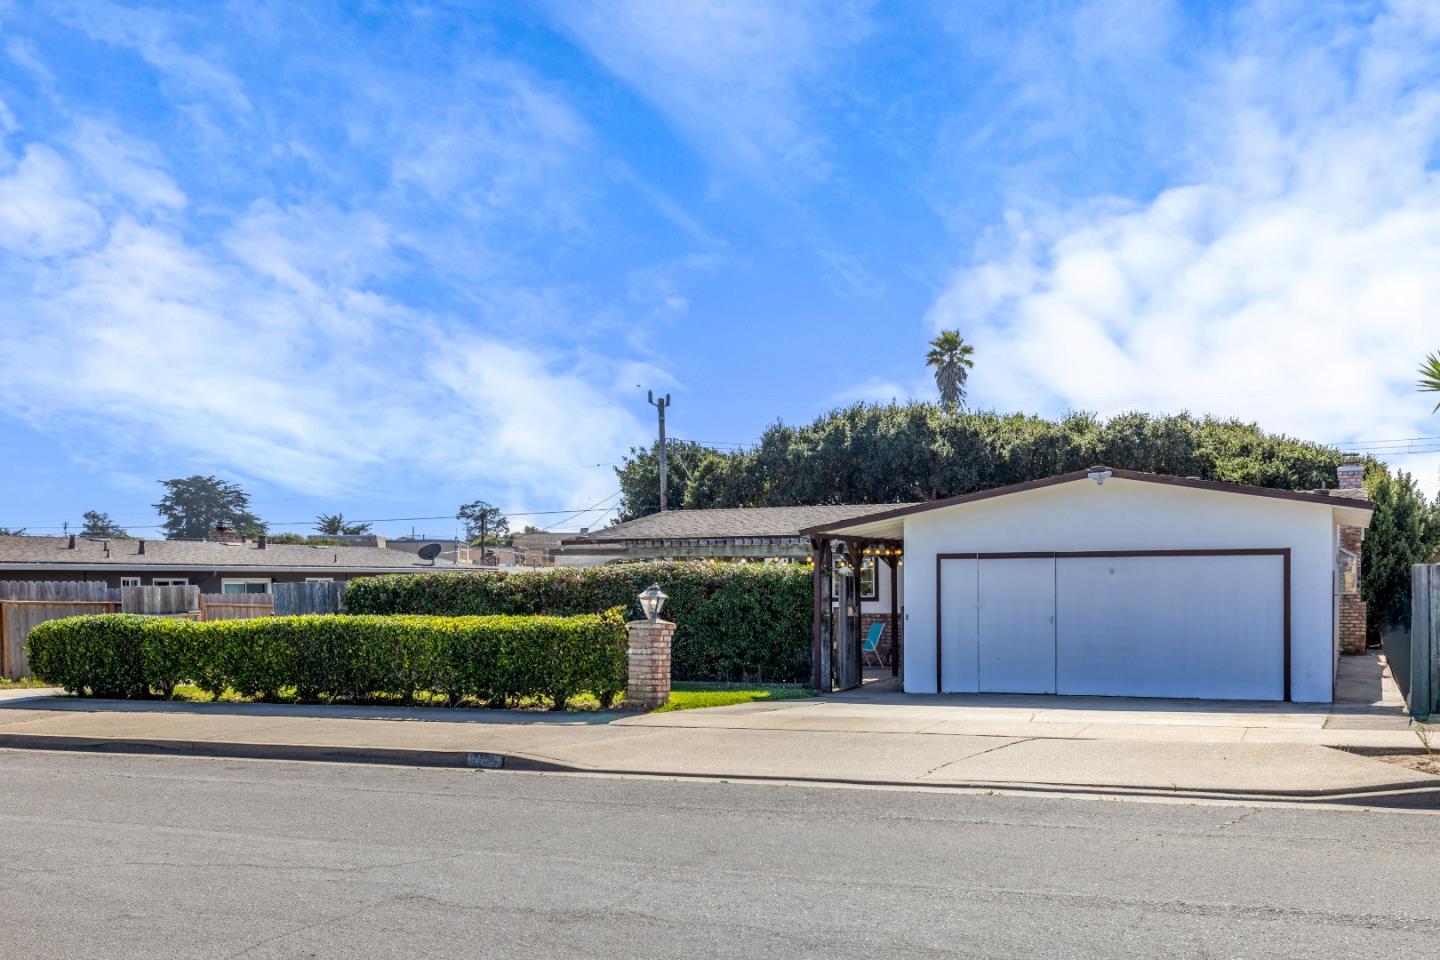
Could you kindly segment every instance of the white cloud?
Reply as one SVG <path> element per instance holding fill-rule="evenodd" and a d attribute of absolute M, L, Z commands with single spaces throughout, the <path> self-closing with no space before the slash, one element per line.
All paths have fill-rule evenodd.
<path fill-rule="evenodd" d="M 93 120 L 79 122 L 71 145 L 77 156 L 85 162 L 97 178 L 120 198 L 133 204 L 137 210 L 147 211 L 159 208 L 179 209 L 185 205 L 187 199 L 163 169 L 163 160 L 154 148 L 127 137 L 112 126 Z"/>
<path fill-rule="evenodd" d="M 402 484 L 475 481 L 505 506 L 603 496 L 615 488 L 608 471 L 575 472 L 574 466 L 612 461 L 616 451 L 646 435 L 607 373 L 605 359 L 505 340 L 443 311 L 411 305 L 386 291 L 403 272 L 393 227 L 374 212 L 345 212 L 316 201 L 285 206 L 263 199 L 230 218 L 208 209 L 203 241 L 183 218 L 184 196 L 170 191 L 151 148 L 126 140 L 121 166 L 85 182 L 75 173 L 88 140 L 82 131 L 73 162 L 49 146 L 31 144 L 19 158 L 1 153 L 0 246 L 30 256 L 0 266 L 0 356 L 6 358 L 0 405 L 11 416 L 75 441 L 78 456 L 105 456 L 119 472 L 164 458 L 313 493 L 390 489 Z M 155 203 L 173 210 L 168 220 L 142 216 Z M 98 142 L 123 142 L 106 133 Z"/>
<path fill-rule="evenodd" d="M 0 176 L 0 248 L 22 256 L 47 257 L 88 245 L 97 239 L 103 227 L 101 214 L 81 196 L 69 169 L 60 154 L 43 145 L 31 145 L 17 162 L 7 154 L 1 162 L 12 167 Z"/>
<path fill-rule="evenodd" d="M 827 171 L 820 136 L 810 121 L 801 88 L 821 84 L 833 58 L 867 31 L 865 2 L 826 4 L 813 0 L 737 0 L 719 4 L 701 0 L 625 0 L 621 4 L 555 3 L 556 18 L 605 66 L 655 104 L 674 127 L 724 164 L 751 174 L 782 181 L 798 173 L 807 177 L 823 177 Z"/>
<path fill-rule="evenodd" d="M 1193 410 L 1240 417 L 1324 443 L 1440 434 L 1440 425 L 1412 384 L 1420 357 L 1440 346 L 1435 304 L 1440 303 L 1440 229 L 1440 98 L 1426 78 L 1440 53 L 1440 26 L 1424 5 L 1396 5 L 1365 25 L 1293 23 L 1293 7 L 1260 6 L 1240 16 L 1238 46 L 1208 65 L 1207 77 L 1174 107 L 1192 120 L 1192 142 L 1204 147 L 1186 160 L 1189 177 L 1143 203 L 1101 198 L 1058 208 L 1036 204 L 1010 213 L 937 301 L 929 314 L 933 328 L 958 327 L 978 345 L 972 396 L 1002 406 L 1033 406 L 1033 397 L 1107 413 L 1136 408 Z M 1433 458 L 1396 461 L 1435 486 Z"/>

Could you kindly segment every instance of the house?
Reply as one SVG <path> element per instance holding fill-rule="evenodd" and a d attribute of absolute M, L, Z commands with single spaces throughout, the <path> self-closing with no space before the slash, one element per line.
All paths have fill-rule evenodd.
<path fill-rule="evenodd" d="M 367 575 L 455 569 L 455 563 L 440 558 L 430 563 L 415 555 L 378 546 L 322 546 L 270 543 L 265 536 L 247 540 L 224 528 L 214 530 L 206 541 L 100 538 L 71 535 L 67 537 L 0 536 L 0 580 L 98 580 L 112 587 L 135 586 L 196 585 L 205 593 L 264 593 L 272 583 L 321 580 L 342 581 Z"/>
<path fill-rule="evenodd" d="M 853 557 L 882 546 L 903 556 L 904 634 L 903 689 L 915 693 L 958 692 L 1035 693 L 1322 702 L 1332 701 L 1340 650 L 1363 650 L 1365 615 L 1358 593 L 1360 545 L 1374 509 L 1362 490 L 1360 465 L 1341 466 L 1336 490 L 1290 491 L 1101 467 L 805 527 L 819 570 L 828 568 L 837 552 Z M 859 617 L 829 618 L 831 578 L 817 576 L 813 643 L 816 686 L 859 684 Z"/>
<path fill-rule="evenodd" d="M 556 565 L 575 566 L 647 559 L 702 559 L 788 562 L 811 559 L 811 538 L 801 530 L 816 525 L 838 524 L 884 510 L 914 505 L 848 505 L 675 510 L 660 512 L 561 540 L 554 556 Z M 861 629 L 868 632 L 875 623 L 885 624 L 877 650 L 878 661 L 899 669 L 893 650 L 902 641 L 900 612 L 904 598 L 903 582 L 898 578 L 900 556 L 879 543 L 861 558 L 857 584 L 860 602 Z"/>

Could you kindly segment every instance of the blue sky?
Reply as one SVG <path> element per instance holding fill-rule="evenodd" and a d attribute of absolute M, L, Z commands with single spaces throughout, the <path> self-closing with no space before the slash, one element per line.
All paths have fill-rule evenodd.
<path fill-rule="evenodd" d="M 286 523 L 337 510 L 356 518 L 439 516 L 478 496 L 519 514 L 608 504 L 617 488 L 609 465 L 654 434 L 645 389 L 670 391 L 672 436 L 748 444 L 772 421 L 804 422 L 839 402 L 933 396 L 922 353 L 937 329 L 957 326 L 977 348 L 972 404 L 1056 415 L 1070 409 L 1214 412 L 1338 444 L 1440 435 L 1412 379 L 1421 356 L 1440 347 L 1440 6 L 1423 0 L 1217 4 L 1094 0 L 1072 3 L 623 0 L 613 3 L 0 3 L 0 462 L 0 524 L 45 532 L 98 508 L 140 531 L 152 523 L 157 480 L 202 471 L 242 482 L 267 521 Z M 1395 446 L 1391 460 L 1440 488 L 1440 456 Z M 453 522 L 416 522 L 429 535 L 451 532 Z M 604 520 L 600 509 L 565 525 Z"/>

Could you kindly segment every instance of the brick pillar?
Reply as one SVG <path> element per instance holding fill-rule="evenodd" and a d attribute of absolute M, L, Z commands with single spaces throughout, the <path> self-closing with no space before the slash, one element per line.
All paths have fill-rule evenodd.
<path fill-rule="evenodd" d="M 628 637 L 628 675 L 626 695 L 626 704 L 635 708 L 649 710 L 665 704 L 669 700 L 671 685 L 671 653 L 675 623 L 663 620 L 639 620 L 626 623 Z"/>

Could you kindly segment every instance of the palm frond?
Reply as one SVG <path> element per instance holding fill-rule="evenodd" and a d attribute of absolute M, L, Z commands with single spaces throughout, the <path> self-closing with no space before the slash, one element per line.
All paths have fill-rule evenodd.
<path fill-rule="evenodd" d="M 1419 369 L 1420 378 L 1417 382 L 1418 389 L 1425 392 L 1440 392 L 1440 351 L 1428 355 Z M 1432 412 L 1440 412 L 1440 402 L 1437 402 L 1436 406 Z"/>

